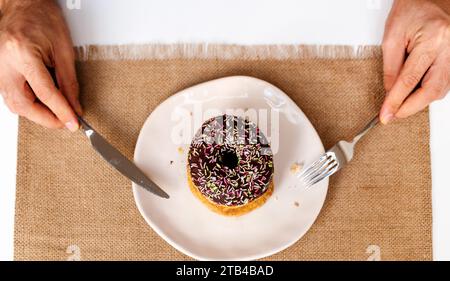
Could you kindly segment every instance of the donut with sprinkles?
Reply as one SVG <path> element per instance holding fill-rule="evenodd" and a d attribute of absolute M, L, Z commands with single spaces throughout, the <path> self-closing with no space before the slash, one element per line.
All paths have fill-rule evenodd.
<path fill-rule="evenodd" d="M 256 125 L 244 118 L 231 115 L 221 115 L 205 121 L 192 140 L 188 154 L 188 162 L 187 166 L 189 187 L 195 196 L 210 209 L 223 215 L 235 216 L 244 214 L 263 205 L 273 192 L 274 187 L 273 182 L 274 167 L 273 162 L 273 155 L 267 139 Z"/>

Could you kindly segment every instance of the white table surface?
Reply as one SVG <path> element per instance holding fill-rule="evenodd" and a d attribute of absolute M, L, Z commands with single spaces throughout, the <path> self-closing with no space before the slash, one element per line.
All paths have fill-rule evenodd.
<path fill-rule="evenodd" d="M 59 0 L 71 30 L 75 45 L 96 44 L 104 44 L 197 42 L 251 44 L 279 44 L 284 43 L 364 45 L 381 43 L 385 20 L 392 4 L 392 0 L 271 0 L 215 0 L 164 0 Z M 450 213 L 450 181 L 446 173 L 447 164 L 445 159 L 450 159 L 450 151 L 446 146 L 450 141 L 450 97 L 431 106 L 431 135 L 433 218 L 433 248 L 435 260 L 450 260 L 450 221 L 447 217 Z M 17 117 L 10 113 L 5 106 L 0 105 L 0 130 L 2 134 L 0 152 L 0 260 L 11 260 L 13 255 L 14 210 L 17 142 Z"/>

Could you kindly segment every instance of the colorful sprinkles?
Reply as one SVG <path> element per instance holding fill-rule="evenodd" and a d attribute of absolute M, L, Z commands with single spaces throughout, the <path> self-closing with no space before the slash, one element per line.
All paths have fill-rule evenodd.
<path fill-rule="evenodd" d="M 248 203 L 265 193 L 272 179 L 273 171 L 273 155 L 267 140 L 256 124 L 240 117 L 229 115 L 222 115 L 207 120 L 198 131 L 191 144 L 188 155 L 188 163 L 192 181 L 202 194 L 215 203 L 227 206 L 240 206 Z M 222 159 L 229 158 L 230 152 L 235 155 L 230 158 L 237 161 L 236 166 Z"/>

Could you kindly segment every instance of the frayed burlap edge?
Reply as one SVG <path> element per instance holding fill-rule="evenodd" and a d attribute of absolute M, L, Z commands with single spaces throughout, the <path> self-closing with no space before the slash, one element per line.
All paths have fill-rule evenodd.
<path fill-rule="evenodd" d="M 336 45 L 234 45 L 212 44 L 144 44 L 142 45 L 96 45 L 80 46 L 75 48 L 76 56 L 77 60 L 81 61 L 98 60 L 121 60 L 172 59 L 180 58 L 197 59 L 246 59 L 250 60 L 269 59 L 285 60 L 290 59 L 367 59 L 381 57 L 381 48 L 378 46 L 358 46 Z"/>

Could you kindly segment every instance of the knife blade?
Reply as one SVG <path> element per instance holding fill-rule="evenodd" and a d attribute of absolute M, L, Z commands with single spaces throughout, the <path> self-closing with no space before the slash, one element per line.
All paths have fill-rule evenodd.
<path fill-rule="evenodd" d="M 81 128 L 90 141 L 93 147 L 105 160 L 122 174 L 127 177 L 136 184 L 156 195 L 168 199 L 169 195 L 150 179 L 132 162 L 113 146 L 95 130 L 82 118 L 78 116 Z"/>

